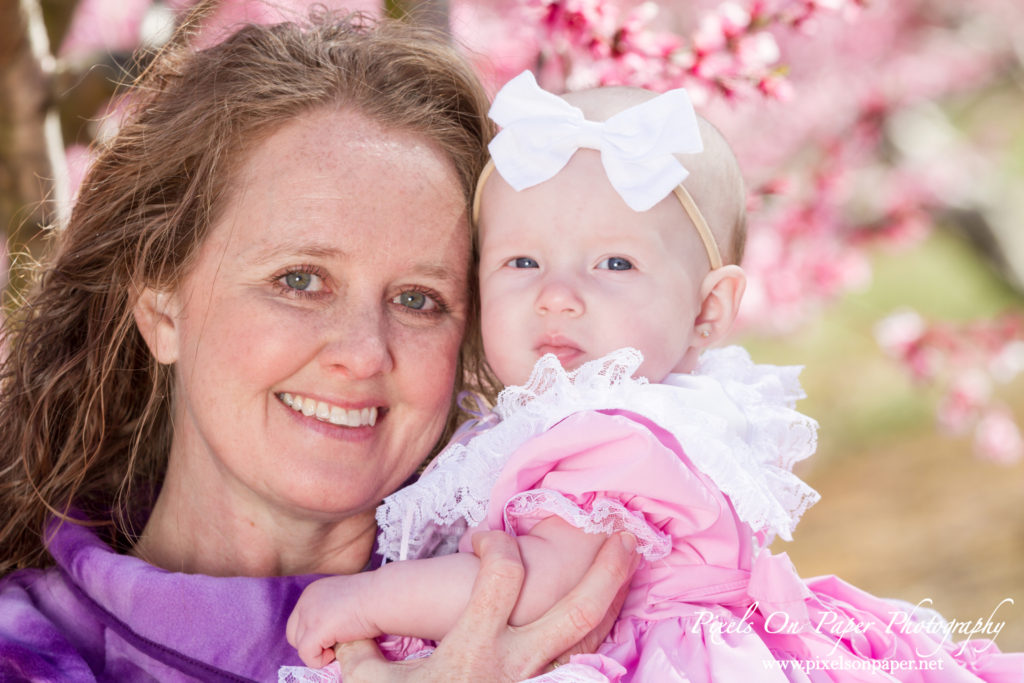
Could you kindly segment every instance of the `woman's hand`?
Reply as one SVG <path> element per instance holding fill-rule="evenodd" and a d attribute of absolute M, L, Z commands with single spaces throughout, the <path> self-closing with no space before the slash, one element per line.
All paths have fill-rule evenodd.
<path fill-rule="evenodd" d="M 508 626 L 508 619 L 518 599 L 524 576 L 524 570 L 515 541 L 503 531 L 478 533 L 473 539 L 474 550 L 482 562 L 466 611 L 429 658 L 402 662 L 387 662 L 372 641 L 357 641 L 336 646 L 335 651 L 345 682 L 424 683 L 439 681 L 480 681 L 498 683 L 523 680 L 539 673 L 554 661 L 567 659 L 574 652 L 593 652 L 609 631 L 624 601 L 631 577 L 639 561 L 634 538 L 626 533 L 615 534 L 605 542 L 591 567 L 576 587 L 535 622 L 518 627 Z"/>

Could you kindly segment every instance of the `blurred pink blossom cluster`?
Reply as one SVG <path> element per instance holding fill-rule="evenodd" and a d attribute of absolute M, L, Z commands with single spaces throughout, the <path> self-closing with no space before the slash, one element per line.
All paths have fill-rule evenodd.
<path fill-rule="evenodd" d="M 143 24 L 153 4 L 151 0 L 80 0 L 75 10 L 71 23 L 59 49 L 59 55 L 63 58 L 89 58 L 97 53 L 103 54 L 121 51 L 129 52 L 138 47 L 143 38 Z"/>
<path fill-rule="evenodd" d="M 1024 3 L 1016 0 L 723 0 L 448 0 L 452 35 L 462 44 L 492 91 L 525 68 L 532 69 L 546 88 L 559 92 L 608 83 L 634 85 L 659 91 L 685 86 L 700 109 L 732 141 L 750 186 L 750 236 L 744 264 L 750 280 L 741 323 L 749 329 L 790 334 L 836 298 L 871 282 L 871 249 L 913 247 L 930 233 L 936 216 L 948 208 L 976 208 L 994 166 L 992 155 L 1006 151 L 998 135 L 987 134 L 991 149 L 962 137 L 938 103 L 955 95 L 982 91 L 995 75 L 1021 72 L 1024 50 L 1012 27 L 1024 25 Z M 1020 450 L 1020 434 L 1006 409 L 988 400 L 993 374 L 968 370 L 992 362 L 1002 351 L 976 342 L 974 332 L 961 330 L 972 354 L 945 352 L 942 370 L 914 377 L 949 388 L 939 420 L 953 431 L 975 430 L 978 451 L 996 459 L 1013 459 Z M 154 7 L 166 7 L 176 16 L 196 0 L 81 0 L 60 56 L 126 49 L 153 34 Z M 309 0 L 225 0 L 206 26 L 209 40 L 243 21 L 272 21 L 304 13 Z M 324 4 L 379 13 L 383 3 L 377 0 L 330 0 Z M 72 147 L 69 166 L 76 175 L 88 158 Z M 938 333 L 928 333 L 921 348 L 932 348 Z"/>
<path fill-rule="evenodd" d="M 860 12 L 853 23 L 818 22 L 812 36 L 791 34 L 780 41 L 794 90 L 790 104 L 762 101 L 755 106 L 710 107 L 740 155 L 751 184 L 751 246 L 746 267 L 752 283 L 746 323 L 763 329 L 786 333 L 836 297 L 870 279 L 869 247 L 907 248 L 927 237 L 938 215 L 949 208 L 975 208 L 1001 152 L 964 139 L 935 102 L 984 87 L 994 76 L 1020 67 L 1014 42 L 1001 27 L 1012 17 L 1024 20 L 1024 4 L 1013 8 L 1000 0 L 981 1 L 970 15 L 950 2 L 934 1 L 874 5 Z"/>
<path fill-rule="evenodd" d="M 703 111 L 732 141 L 750 184 L 750 233 L 744 265 L 750 281 L 741 321 L 745 327 L 781 334 L 791 333 L 840 295 L 870 284 L 872 248 L 911 248 L 930 234 L 937 216 L 950 208 L 975 208 L 1000 151 L 963 138 L 937 103 L 962 93 L 977 92 L 1001 74 L 1020 72 L 1020 44 L 1008 28 L 1024 22 L 1024 4 L 1013 0 L 868 2 L 864 0 L 769 0 L 638 3 L 625 0 L 520 0 L 518 16 L 506 0 L 491 0 L 503 6 L 505 31 L 524 44 L 534 41 L 532 62 L 522 47 L 498 74 L 500 82 L 523 68 L 534 68 L 548 88 L 568 90 L 602 84 L 629 84 L 659 90 L 685 86 Z M 944 390 L 938 421 L 955 434 L 974 430 L 976 450 L 985 457 L 1006 462 L 1021 456 L 1021 436 L 1008 408 L 991 398 L 992 368 L 1004 366 L 1022 347 L 1012 344 L 981 343 L 999 331 L 1019 339 L 1019 322 L 980 321 L 955 330 L 940 324 L 931 327 L 917 316 L 922 332 L 919 341 L 904 348 L 907 362 L 941 354 L 941 369 L 914 377 Z"/>
<path fill-rule="evenodd" d="M 772 28 L 782 25 L 798 29 L 813 23 L 819 11 L 849 9 L 864 0 L 830 0 L 824 3 L 806 0 L 756 0 L 745 7 L 735 1 L 720 2 L 703 14 L 689 37 L 655 27 L 663 6 L 674 3 L 627 3 L 608 0 L 522 0 L 523 20 L 541 28 L 537 42 L 541 79 L 548 87 L 572 89 L 594 85 L 627 84 L 661 91 L 685 85 L 699 104 L 718 94 L 729 99 L 756 91 L 785 100 L 791 93 Z"/>
<path fill-rule="evenodd" d="M 903 364 L 915 382 L 939 387 L 941 395 L 938 411 L 938 423 L 948 434 L 963 435 L 973 431 L 975 453 L 980 457 L 1005 464 L 1013 463 L 1024 457 L 1024 440 L 1009 408 L 994 395 L 996 386 L 1008 383 L 1024 370 L 1024 317 L 1012 312 L 989 320 L 959 324 L 928 322 L 913 310 L 891 314 L 876 325 L 876 338 L 883 349 Z"/>
<path fill-rule="evenodd" d="M 977 89 L 1016 59 L 1018 47 L 1006 27 L 1024 19 L 1024 5 L 1000 0 L 980 0 L 968 10 L 951 0 L 869 3 L 865 0 L 766 0 L 639 3 L 626 0 L 492 0 L 482 3 L 452 3 L 457 38 L 466 38 L 488 58 L 477 60 L 495 88 L 524 68 L 532 68 L 546 87 L 559 92 L 602 84 L 630 84 L 659 91 L 682 86 L 733 143 L 751 187 L 750 247 L 744 264 L 751 281 L 743 324 L 775 333 L 791 332 L 838 296 L 870 283 L 870 247 L 906 248 L 928 236 L 937 211 L 967 203 L 979 187 L 981 159 L 974 147 L 935 135 L 937 126 L 914 113 L 937 99 Z M 488 21 L 483 5 L 494 10 Z M 470 25 L 484 29 L 474 35 Z"/>
<path fill-rule="evenodd" d="M 878 167 L 879 150 L 885 143 L 886 102 L 868 102 L 846 128 L 819 135 L 812 158 L 805 149 L 801 166 L 751 188 L 748 207 L 752 222 L 744 265 L 751 279 L 741 323 L 758 330 L 781 334 L 793 331 L 827 304 L 848 291 L 865 288 L 871 282 L 870 246 L 882 244 L 889 248 L 905 248 L 918 244 L 932 229 L 931 213 L 937 202 L 934 192 L 917 174 L 895 166 Z"/>

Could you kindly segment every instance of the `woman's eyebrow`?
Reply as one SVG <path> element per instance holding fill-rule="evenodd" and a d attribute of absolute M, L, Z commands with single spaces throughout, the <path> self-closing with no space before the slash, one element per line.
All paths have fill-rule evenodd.
<path fill-rule="evenodd" d="M 255 265 L 262 265 L 283 257 L 297 257 L 317 259 L 333 259 L 343 257 L 346 252 L 335 247 L 322 245 L 312 244 L 308 245 L 286 246 L 276 245 L 261 249 L 254 248 L 246 257 Z"/>
<path fill-rule="evenodd" d="M 343 250 L 332 246 L 312 244 L 282 247 L 274 246 L 259 250 L 254 249 L 251 256 L 247 256 L 248 260 L 255 265 L 262 265 L 283 258 L 333 259 L 343 258 L 348 254 Z M 460 279 L 460 274 L 454 271 L 450 266 L 436 263 L 420 263 L 412 265 L 411 269 L 412 274 L 442 281 L 456 281 Z"/>
<path fill-rule="evenodd" d="M 452 271 L 452 269 L 443 265 L 435 264 L 418 264 L 413 267 L 413 274 L 443 281 L 454 281 L 460 279 L 458 274 Z"/>

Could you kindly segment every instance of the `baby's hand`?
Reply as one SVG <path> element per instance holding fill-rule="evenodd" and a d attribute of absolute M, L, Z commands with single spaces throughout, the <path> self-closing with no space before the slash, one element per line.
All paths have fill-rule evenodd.
<path fill-rule="evenodd" d="M 371 573 L 326 577 L 313 582 L 303 591 L 287 622 L 286 635 L 289 643 L 296 648 L 301 659 L 308 667 L 321 668 L 334 660 L 333 645 L 340 643 L 376 637 L 381 634 L 369 617 L 367 607 L 373 602 L 373 596 L 369 594 Z"/>

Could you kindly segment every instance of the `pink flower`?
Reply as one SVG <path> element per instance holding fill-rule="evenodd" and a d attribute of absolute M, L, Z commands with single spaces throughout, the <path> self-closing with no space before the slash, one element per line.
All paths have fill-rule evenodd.
<path fill-rule="evenodd" d="M 215 44 L 230 35 L 240 26 L 246 23 L 270 24 L 285 21 L 300 20 L 307 16 L 313 3 L 308 0 L 275 0 L 271 3 L 264 0 L 225 0 L 219 4 L 213 15 L 208 18 L 203 26 L 200 47 Z M 318 0 L 317 4 L 336 10 L 364 11 L 373 15 L 379 15 L 381 3 L 370 0 Z M 170 0 L 171 7 L 180 12 L 194 6 L 198 0 Z"/>
<path fill-rule="evenodd" d="M 69 188 L 72 199 L 72 202 L 77 195 L 77 191 L 92 161 L 92 157 L 89 148 L 84 145 L 78 144 L 67 146 L 65 152 L 66 164 L 68 172 Z"/>
<path fill-rule="evenodd" d="M 876 323 L 874 330 L 876 340 L 885 352 L 897 357 L 903 356 L 923 338 L 926 329 L 925 320 L 915 311 L 907 309 L 889 315 Z"/>
<path fill-rule="evenodd" d="M 75 9 L 72 20 L 59 51 L 61 57 L 82 57 L 92 53 L 129 52 L 135 49 L 139 43 L 141 25 L 151 5 L 151 0 L 81 0 Z"/>
<path fill-rule="evenodd" d="M 950 433 L 959 435 L 965 433 L 975 422 L 985 406 L 991 394 L 991 382 L 983 374 L 975 372 L 967 372 L 954 379 L 950 389 L 939 405 L 937 416 L 941 427 Z"/>
<path fill-rule="evenodd" d="M 697 54 L 704 54 L 720 50 L 726 45 L 726 38 L 721 19 L 718 15 L 708 14 L 702 18 L 698 27 L 692 38 L 693 48 Z"/>
<path fill-rule="evenodd" d="M 1024 371 L 1024 340 L 1018 339 L 1012 339 L 1001 349 L 993 355 L 988 364 L 988 370 L 996 381 L 1005 383 L 1014 379 L 1020 372 Z"/>
<path fill-rule="evenodd" d="M 1005 465 L 1010 465 L 1020 460 L 1024 454 L 1024 441 L 1019 428 L 1014 421 L 1011 413 L 1004 405 L 991 407 L 979 420 L 975 429 L 974 438 L 974 448 L 977 455 L 981 458 Z"/>

